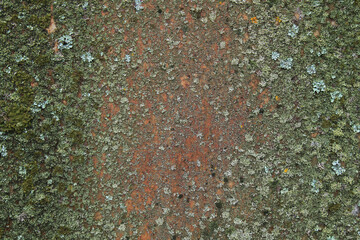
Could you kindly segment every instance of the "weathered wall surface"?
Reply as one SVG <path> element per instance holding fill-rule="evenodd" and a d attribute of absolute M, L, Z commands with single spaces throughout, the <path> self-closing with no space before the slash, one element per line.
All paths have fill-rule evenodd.
<path fill-rule="evenodd" d="M 359 42 L 360 3 L 356 0 L 332 1 L 246 1 L 238 0 L 216 1 L 154 1 L 9 1 L 1 2 L 1 86 L 0 113 L 1 161 L 0 236 L 4 239 L 355 239 L 360 237 L 359 132 Z"/>

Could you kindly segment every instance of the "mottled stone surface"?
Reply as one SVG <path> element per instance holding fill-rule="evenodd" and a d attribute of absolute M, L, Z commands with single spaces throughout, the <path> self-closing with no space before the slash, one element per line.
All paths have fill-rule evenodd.
<path fill-rule="evenodd" d="M 84 1 L 79 2 L 39 0 L 17 3 L 5 0 L 0 9 L 1 59 L 0 140 L 1 172 L 0 219 L 0 238 L 9 239 L 248 239 L 357 239 L 360 233 L 359 222 L 360 191 L 359 180 L 359 148 L 360 144 L 359 91 L 359 1 L 315 1 L 239 0 L 217 1 L 208 0 Z"/>

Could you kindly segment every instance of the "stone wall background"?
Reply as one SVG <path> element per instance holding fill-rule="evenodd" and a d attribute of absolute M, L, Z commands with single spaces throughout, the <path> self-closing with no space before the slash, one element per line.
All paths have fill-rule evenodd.
<path fill-rule="evenodd" d="M 1 64 L 0 135 L 1 140 L 0 233 L 1 239 L 357 239 L 360 233 L 359 224 L 360 188 L 359 179 L 359 42 L 360 2 L 356 0 L 330 1 L 217 1 L 185 0 L 163 1 L 53 1 L 49 0 L 7 1 L 0 3 Z"/>

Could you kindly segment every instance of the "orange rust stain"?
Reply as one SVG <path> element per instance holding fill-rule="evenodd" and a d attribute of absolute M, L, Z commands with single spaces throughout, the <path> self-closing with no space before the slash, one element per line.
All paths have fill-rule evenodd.
<path fill-rule="evenodd" d="M 212 48 L 216 55 L 217 53 L 218 55 L 218 47 L 219 49 L 218 44 L 214 43 L 212 46 Z"/>
<path fill-rule="evenodd" d="M 196 136 L 192 137 L 187 137 L 185 143 L 185 147 L 188 149 L 190 149 L 192 145 L 196 142 L 197 138 L 196 140 Z"/>
<path fill-rule="evenodd" d="M 160 25 L 160 30 L 163 31 L 165 30 L 165 25 L 163 24 Z"/>
<path fill-rule="evenodd" d="M 249 20 L 248 19 L 248 18 L 247 14 L 243 14 L 242 16 L 245 21 Z"/>
<path fill-rule="evenodd" d="M 53 5 L 52 3 L 50 7 L 51 15 L 50 24 L 48 28 L 46 29 L 48 33 L 49 34 L 53 33 L 56 29 L 56 25 L 54 19 L 52 15 L 53 11 Z"/>
<path fill-rule="evenodd" d="M 226 46 L 229 46 L 229 44 L 227 43 L 231 42 L 231 37 L 228 35 L 224 37 L 224 41 L 226 42 Z M 229 32 L 229 29 L 227 28 L 223 29 L 227 32 Z"/>
<path fill-rule="evenodd" d="M 143 228 L 143 233 L 141 235 L 138 239 L 141 240 L 151 240 L 152 238 L 151 239 L 151 234 L 150 234 L 151 232 L 148 227 L 148 222 Z"/>
<path fill-rule="evenodd" d="M 143 5 L 144 9 L 154 10 L 155 8 L 154 3 L 153 5 L 151 1 L 147 1 L 146 4 L 144 1 Z"/>
<path fill-rule="evenodd" d="M 143 210 L 144 210 L 144 206 L 143 203 L 145 202 L 144 199 L 144 198 L 140 191 L 136 190 L 131 193 L 131 198 L 137 200 L 133 203 L 136 211 Z"/>
<path fill-rule="evenodd" d="M 206 72 L 210 71 L 206 65 L 204 64 L 202 64 L 201 66 L 201 70 L 202 69 Z"/>
<path fill-rule="evenodd" d="M 183 41 L 183 39 L 184 33 L 182 29 L 181 28 L 178 34 L 179 40 L 182 41 Z M 181 42 L 179 45 L 182 44 Z M 179 46 L 179 48 L 180 48 L 180 47 Z"/>
<path fill-rule="evenodd" d="M 134 210 L 134 207 L 135 205 L 131 199 L 128 199 L 125 203 L 127 210 L 128 214 Z"/>
<path fill-rule="evenodd" d="M 38 83 L 34 81 L 32 81 L 31 84 L 32 87 L 34 87 L 38 86 Z"/>
<path fill-rule="evenodd" d="M 190 12 L 188 12 L 186 16 L 186 20 L 190 23 L 192 24 L 194 21 L 192 17 Z"/>
<path fill-rule="evenodd" d="M 152 198 L 148 197 L 146 203 L 147 205 L 151 205 L 152 201 Z"/>
<path fill-rule="evenodd" d="M 171 17 L 169 20 L 172 26 L 173 24 L 174 26 L 175 21 L 176 22 L 174 17 Z"/>
<path fill-rule="evenodd" d="M 152 108 L 152 103 L 148 100 L 146 100 L 145 103 L 146 108 Z"/>
<path fill-rule="evenodd" d="M 253 74 L 251 76 L 251 80 L 249 84 L 251 87 L 254 92 L 256 90 L 258 85 L 260 81 L 256 76 L 257 75 Z"/>
<path fill-rule="evenodd" d="M 159 144 L 160 143 L 159 136 L 159 132 L 156 126 L 157 119 L 156 118 L 154 114 L 152 112 L 151 114 L 151 122 L 150 122 L 153 128 L 153 131 L 152 131 L 154 135 L 154 142 L 155 144 Z"/>
<path fill-rule="evenodd" d="M 143 54 L 144 46 L 145 46 L 142 41 L 141 35 L 141 31 L 139 29 L 138 32 L 139 38 L 137 42 L 138 51 L 140 56 Z"/>
<path fill-rule="evenodd" d="M 271 112 L 275 110 L 276 108 L 276 106 L 274 105 L 270 105 L 269 110 Z"/>
<path fill-rule="evenodd" d="M 109 174 L 105 174 L 104 179 L 107 181 L 111 179 L 111 175 Z"/>
<path fill-rule="evenodd" d="M 102 219 L 102 216 L 100 212 L 99 211 L 95 213 L 94 219 L 97 220 L 97 221 Z"/>
<path fill-rule="evenodd" d="M 316 132 L 314 133 L 312 133 L 311 136 L 313 138 L 318 137 L 316 136 L 320 133 Z"/>
<path fill-rule="evenodd" d="M 269 92 L 269 91 L 270 90 L 266 89 L 264 90 L 258 95 L 258 99 L 261 100 L 262 100 L 262 101 L 259 106 L 260 106 L 261 109 L 264 105 L 265 105 L 270 101 Z"/>
<path fill-rule="evenodd" d="M 144 75 L 145 77 L 149 77 L 150 76 L 150 72 L 148 70 L 149 68 L 149 64 L 146 62 L 144 62 L 142 67 L 144 71 Z"/>
<path fill-rule="evenodd" d="M 102 201 L 104 199 L 103 195 L 101 191 L 99 191 L 97 195 L 97 200 Z"/>
<path fill-rule="evenodd" d="M 111 46 L 108 51 L 108 55 L 110 56 L 115 55 L 113 56 L 117 56 L 116 51 L 115 53 L 115 48 L 112 46 Z"/>
<path fill-rule="evenodd" d="M 99 175 L 99 178 L 103 178 L 104 173 L 104 169 L 102 168 Z M 102 166 L 104 165 L 103 163 Z"/>
<path fill-rule="evenodd" d="M 97 157 L 94 156 L 93 159 L 94 168 L 96 168 L 98 163 Z"/>
<path fill-rule="evenodd" d="M 124 236 L 123 233 L 121 233 L 117 231 L 116 232 L 116 240 L 121 240 L 123 237 Z"/>
<path fill-rule="evenodd" d="M 163 93 L 162 96 L 164 102 L 167 102 L 167 94 L 165 93 Z"/>
<path fill-rule="evenodd" d="M 51 16 L 50 23 L 49 27 L 46 29 L 49 35 L 50 34 L 52 33 L 55 32 L 56 28 L 56 26 L 53 16 Z"/>
<path fill-rule="evenodd" d="M 234 181 L 230 181 L 228 184 L 229 188 L 233 188 L 235 186 L 235 182 Z"/>
<path fill-rule="evenodd" d="M 196 202 L 194 200 L 190 200 L 189 202 L 189 206 L 190 208 L 194 208 Z"/>
<path fill-rule="evenodd" d="M 314 36 L 318 38 L 321 34 L 320 31 L 321 33 L 321 25 L 319 24 L 317 25 L 317 29 L 314 33 Z"/>
<path fill-rule="evenodd" d="M 187 81 L 188 77 L 185 75 L 184 74 L 181 78 L 180 76 L 181 84 L 184 88 L 188 88 L 190 84 L 188 80 Z"/>
<path fill-rule="evenodd" d="M 320 35 L 320 31 L 318 30 L 317 29 L 314 33 L 315 38 L 316 37 L 319 37 Z"/>
<path fill-rule="evenodd" d="M 58 51 L 58 43 L 55 39 L 54 48 L 53 49 L 56 54 Z"/>
<path fill-rule="evenodd" d="M 247 31 L 244 35 L 243 41 L 244 41 L 245 44 L 248 40 L 249 38 L 249 34 Z"/>
<path fill-rule="evenodd" d="M 110 115 L 114 116 L 115 115 L 120 111 L 120 107 L 117 105 L 113 103 L 108 103 L 108 110 L 110 111 L 106 111 L 110 113 Z"/>
<path fill-rule="evenodd" d="M 130 88 L 132 88 L 134 84 L 134 83 L 131 77 L 127 77 L 129 78 L 126 78 L 126 80 Z"/>

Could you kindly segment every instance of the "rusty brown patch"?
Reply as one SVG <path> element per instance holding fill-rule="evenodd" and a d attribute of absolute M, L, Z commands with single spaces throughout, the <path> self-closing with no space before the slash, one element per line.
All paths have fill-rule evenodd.
<path fill-rule="evenodd" d="M 155 9 L 156 1 L 148 1 L 145 5 L 144 14 L 148 26 L 153 25 L 156 29 L 140 27 L 142 23 L 133 23 L 128 27 L 121 22 L 116 23 L 125 30 L 122 41 L 121 58 L 130 53 L 129 49 L 134 47 L 132 57 L 133 61 L 142 60 L 136 71 L 130 71 L 126 79 L 128 86 L 135 94 L 126 93 L 130 107 L 128 118 L 137 123 L 131 126 L 136 132 L 136 143 L 132 143 L 130 150 L 131 155 L 128 164 L 118 160 L 118 165 L 125 164 L 134 175 L 111 176 L 106 166 L 106 154 L 101 159 L 93 158 L 94 174 L 102 184 L 114 178 L 126 186 L 131 183 L 125 202 L 128 217 L 136 215 L 137 221 L 141 222 L 137 235 L 130 239 L 171 239 L 172 237 L 164 227 L 157 226 L 156 219 L 163 218 L 169 228 L 186 233 L 185 228 L 192 232 L 194 239 L 200 237 L 199 219 L 218 213 L 214 202 L 221 200 L 225 203 L 229 189 L 234 190 L 238 187 L 238 181 L 233 179 L 224 183 L 224 172 L 229 168 L 230 160 L 226 159 L 228 151 L 236 146 L 242 147 L 245 133 L 251 133 L 259 144 L 268 140 L 261 133 L 253 132 L 254 127 L 262 124 L 261 117 L 249 119 L 249 112 L 253 109 L 267 107 L 272 111 L 276 105 L 270 105 L 270 89 L 259 90 L 259 78 L 254 74 L 243 80 L 245 86 L 229 92 L 229 87 L 233 87 L 226 79 L 235 76 L 237 69 L 229 64 L 233 58 L 229 50 L 239 47 L 233 40 L 237 37 L 229 27 L 223 24 L 229 15 L 225 10 L 227 3 L 218 4 L 219 16 L 210 29 L 205 29 L 203 23 L 191 14 L 191 6 L 183 6 L 185 20 L 189 22 L 185 27 L 182 21 L 175 15 L 163 22 L 163 16 L 155 17 L 146 16 L 147 11 Z M 110 103 L 108 97 L 104 96 L 99 130 L 111 135 L 110 120 L 120 112 L 121 103 Z M 245 193 L 238 191 L 233 194 L 239 201 L 239 205 L 231 208 L 234 214 L 243 214 L 247 219 L 251 217 L 252 211 L 250 207 L 252 188 Z M 100 201 L 102 205 L 113 204 L 104 200 L 105 190 L 99 185 L 91 201 Z M 166 41 L 170 37 L 182 42 L 171 49 Z M 94 220 L 111 219 L 100 212 L 95 213 Z M 254 93 L 255 99 L 251 108 L 245 103 Z M 223 40 L 226 44 L 225 49 L 219 49 L 219 44 Z M 243 42 L 249 41 L 249 33 L 245 32 Z M 147 54 L 147 48 L 154 49 L 154 54 Z M 122 233 L 116 232 L 118 240 L 124 237 Z M 250 20 L 246 14 L 240 16 L 246 21 Z M 164 209 L 169 209 L 171 214 L 163 214 Z M 229 115 L 223 116 L 223 110 L 228 110 Z M 151 78 L 151 73 L 157 73 L 156 78 Z M 99 84 L 100 88 L 107 79 L 104 75 L 104 81 Z M 170 12 L 171 2 L 168 8 L 163 12 Z M 174 77 L 174 81 L 168 81 L 169 77 Z M 167 73 L 168 68 L 174 68 L 171 72 Z M 144 85 L 144 79 L 151 79 Z M 123 154 L 121 147 L 118 155 Z M 112 49 L 106 53 L 112 55 Z M 203 211 L 208 206 L 210 211 Z M 196 77 L 198 83 L 193 83 Z M 94 131 L 93 136 L 98 136 Z"/>
<path fill-rule="evenodd" d="M 51 16 L 50 24 L 48 28 L 46 29 L 49 35 L 50 34 L 52 33 L 55 32 L 56 28 L 56 26 L 53 16 Z"/>
<path fill-rule="evenodd" d="M 187 81 L 188 78 L 185 74 L 184 76 L 180 77 L 181 84 L 184 88 L 188 88 L 190 84 L 188 80 Z"/>

